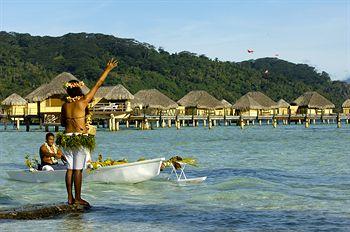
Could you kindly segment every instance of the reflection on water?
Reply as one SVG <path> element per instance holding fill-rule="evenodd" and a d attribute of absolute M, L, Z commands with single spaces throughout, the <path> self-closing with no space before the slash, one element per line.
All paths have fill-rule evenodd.
<path fill-rule="evenodd" d="M 217 127 L 210 131 L 204 128 L 159 129 L 150 131 L 124 130 L 114 133 L 99 131 L 97 135 L 98 146 L 94 155 L 101 153 L 106 157 L 110 156 L 115 159 L 128 158 L 131 162 L 141 157 L 151 158 L 177 155 L 197 157 L 200 163 L 198 168 L 188 168 L 188 176 L 209 176 L 205 183 L 181 186 L 166 180 L 169 170 L 163 173 L 157 178 L 147 182 L 131 185 L 119 185 L 92 183 L 85 183 L 83 187 L 83 195 L 94 206 L 90 212 L 65 215 L 49 219 L 33 221 L 3 221 L 0 225 L 0 231 L 45 230 L 63 230 L 86 231 L 106 230 L 127 231 L 156 231 L 233 230 L 238 231 L 295 230 L 299 231 L 322 230 L 347 230 L 350 226 L 350 158 L 349 154 L 350 126 L 338 129 L 331 125 L 317 125 L 308 129 L 301 126 L 290 125 L 274 128 L 267 126 L 248 127 L 242 131 L 237 127 Z M 0 150 L 0 207 L 4 208 L 29 203 L 61 202 L 66 200 L 66 195 L 64 182 L 37 184 L 24 183 L 7 180 L 6 170 L 23 168 L 24 153 L 35 154 L 43 140 L 45 132 L 0 132 L 1 139 Z"/>

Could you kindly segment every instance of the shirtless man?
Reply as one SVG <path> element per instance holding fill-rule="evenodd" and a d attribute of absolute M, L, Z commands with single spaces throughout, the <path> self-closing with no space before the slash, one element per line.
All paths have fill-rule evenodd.
<path fill-rule="evenodd" d="M 58 164 L 57 158 L 58 159 L 62 159 L 62 161 L 66 162 L 66 160 L 62 153 L 62 151 L 54 144 L 55 138 L 53 133 L 47 133 L 46 135 L 46 139 L 45 143 L 41 145 L 39 152 L 40 154 L 41 164 L 41 168 L 47 165 L 52 166 L 55 170 L 55 168 Z"/>
<path fill-rule="evenodd" d="M 86 145 L 86 141 L 93 138 L 94 140 L 94 136 L 88 135 L 88 130 L 85 119 L 86 115 L 86 111 L 89 102 L 91 102 L 96 92 L 104 82 L 109 72 L 118 65 L 117 60 L 111 59 L 93 88 L 85 95 L 82 92 L 81 88 L 84 84 L 75 80 L 70 81 L 65 84 L 66 89 L 69 96 L 66 103 L 63 104 L 61 112 L 61 125 L 65 127 L 64 142 L 66 144 L 60 144 L 63 148 L 63 152 L 67 160 L 68 164 L 66 175 L 66 186 L 68 197 L 68 204 L 73 204 L 75 203 L 89 206 L 89 203 L 81 198 L 82 176 L 82 171 L 85 165 L 85 161 L 87 154 L 94 148 Z M 73 197 L 72 190 L 73 181 L 74 182 L 75 198 Z M 77 142 L 79 143 L 81 140 L 81 144 L 77 147 Z"/>

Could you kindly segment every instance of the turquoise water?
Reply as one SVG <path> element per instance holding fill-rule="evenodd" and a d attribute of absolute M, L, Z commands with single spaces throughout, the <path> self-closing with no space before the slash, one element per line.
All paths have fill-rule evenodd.
<path fill-rule="evenodd" d="M 270 126 L 253 126 L 240 130 L 237 126 L 217 127 L 211 130 L 204 128 L 159 129 L 150 131 L 124 130 L 117 132 L 99 131 L 97 135 L 98 146 L 95 152 L 116 158 L 126 157 L 131 161 L 136 160 L 141 156 L 149 158 L 162 157 L 170 157 L 176 154 L 186 157 L 191 156 L 198 158 L 200 165 L 196 168 L 188 168 L 188 176 L 208 176 L 207 180 L 201 184 L 180 186 L 173 182 L 165 181 L 168 170 L 157 178 L 147 182 L 131 185 L 113 185 L 88 183 L 83 186 L 83 195 L 93 206 L 92 210 L 83 214 L 66 215 L 51 219 L 31 221 L 0 221 L 0 231 L 63 230 L 91 231 L 102 230 L 127 231 L 213 231 L 286 231 L 350 231 L 350 126 L 346 125 L 339 129 L 334 125 L 314 125 L 307 130 L 301 125 L 291 125 L 274 128 Z M 7 180 L 5 170 L 22 167 L 24 152 L 35 154 L 44 137 L 44 132 L 2 132 L 0 134 L 0 208 L 10 207 L 23 204 L 66 201 L 65 182 L 40 184 L 35 185 Z"/>

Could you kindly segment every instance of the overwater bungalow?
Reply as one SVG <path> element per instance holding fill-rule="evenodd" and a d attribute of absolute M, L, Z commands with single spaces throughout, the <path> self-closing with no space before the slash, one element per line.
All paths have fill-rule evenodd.
<path fill-rule="evenodd" d="M 195 115 L 202 116 L 215 115 L 219 115 L 220 113 L 220 109 L 223 109 L 223 104 L 217 99 L 205 91 L 201 90 L 197 90 L 195 91 L 191 91 L 179 100 L 176 102 L 180 105 L 179 106 L 184 108 L 184 114 L 187 115 Z M 222 116 L 223 115 L 223 111 L 221 111 Z"/>
<path fill-rule="evenodd" d="M 67 95 L 63 84 L 71 80 L 79 80 L 70 73 L 64 72 L 57 76 L 48 83 L 42 85 L 26 96 L 25 99 L 28 101 L 27 112 L 28 115 L 44 115 L 44 117 L 49 116 L 54 119 L 60 114 L 61 110 L 61 106 L 63 105 L 64 101 L 63 97 Z M 89 88 L 83 85 L 82 90 L 85 95 L 89 90 Z M 52 121 L 57 121 L 56 119 Z"/>
<path fill-rule="evenodd" d="M 132 102 L 135 116 L 136 115 L 146 114 L 151 115 L 176 115 L 178 104 L 174 101 L 159 91 L 155 89 L 148 89 L 144 90 L 141 90 L 134 94 L 135 98 Z"/>
<path fill-rule="evenodd" d="M 343 114 L 345 115 L 349 115 L 350 113 L 350 99 L 347 99 L 342 105 Z"/>
<path fill-rule="evenodd" d="M 23 116 L 23 117 L 17 117 L 20 118 L 22 121 L 24 118 L 25 113 L 26 115 L 26 111 L 27 101 L 19 95 L 15 93 L 13 93 L 1 102 L 2 107 L 3 111 L 4 114 L 10 116 Z"/>
<path fill-rule="evenodd" d="M 290 104 L 283 99 L 280 99 L 277 103 L 276 107 L 277 111 L 276 113 L 279 115 L 289 115 L 290 109 L 289 111 Z"/>
<path fill-rule="evenodd" d="M 96 93 L 93 101 L 91 105 L 93 110 L 94 111 L 125 112 L 129 112 L 132 110 L 131 106 L 131 102 L 134 98 L 134 97 L 123 85 L 119 84 L 115 86 L 104 86 L 100 87 Z"/>
<path fill-rule="evenodd" d="M 221 102 L 223 105 L 223 115 L 234 115 L 234 110 L 232 106 L 234 106 L 226 100 L 224 99 L 222 99 Z"/>
<path fill-rule="evenodd" d="M 261 92 L 257 91 L 255 92 L 249 92 L 236 101 L 236 102 L 233 106 L 236 115 L 249 116 L 269 116 L 275 114 L 277 105 L 273 100 Z"/>
<path fill-rule="evenodd" d="M 260 115 L 260 113 L 264 108 L 264 107 L 254 100 L 251 96 L 246 94 L 237 100 L 233 106 L 236 115 L 249 116 L 256 116 Z"/>
<path fill-rule="evenodd" d="M 335 107 L 335 105 L 327 99 L 318 93 L 314 91 L 310 92 L 307 92 L 302 95 L 296 99 L 291 103 L 291 114 L 300 114 L 319 115 L 328 115 L 333 114 L 333 110 Z"/>

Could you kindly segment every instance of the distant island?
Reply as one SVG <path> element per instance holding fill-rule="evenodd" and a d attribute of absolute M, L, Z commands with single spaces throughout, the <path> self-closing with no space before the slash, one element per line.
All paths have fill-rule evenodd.
<path fill-rule="evenodd" d="M 10 32 L 0 32 L 0 101 L 14 92 L 24 96 L 32 91 L 43 83 L 47 82 L 61 72 L 70 72 L 89 86 L 99 76 L 106 61 L 111 57 L 115 57 L 121 62 L 118 68 L 107 81 L 106 85 L 124 84 L 133 94 L 142 89 L 156 88 L 173 99 L 179 99 L 191 90 L 205 90 L 217 98 L 234 102 L 241 96 L 250 91 L 262 91 L 276 101 L 282 98 L 289 102 L 305 92 L 310 91 L 316 91 L 328 98 L 339 108 L 344 101 L 350 97 L 350 84 L 342 81 L 332 81 L 326 72 L 317 72 L 314 67 L 304 64 L 296 64 L 276 58 L 264 58 L 239 62 L 221 61 L 209 58 L 204 55 L 196 54 L 187 51 L 171 54 L 163 49 L 132 39 L 119 38 L 109 35 L 85 33 L 70 33 L 59 37 L 39 36 Z"/>

